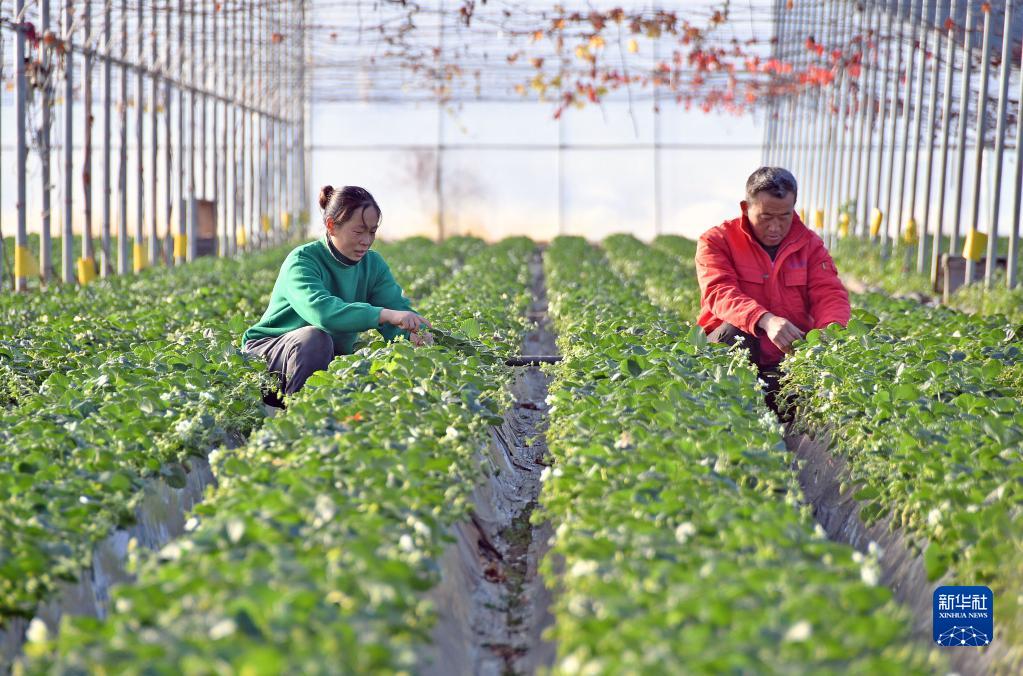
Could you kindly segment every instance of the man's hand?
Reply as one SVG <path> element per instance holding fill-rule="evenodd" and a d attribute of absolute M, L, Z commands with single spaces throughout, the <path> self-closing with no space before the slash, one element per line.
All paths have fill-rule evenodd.
<path fill-rule="evenodd" d="M 411 311 L 399 311 L 386 309 L 381 309 L 380 318 L 380 324 L 390 324 L 407 331 L 412 332 L 418 332 L 422 326 L 431 327 L 430 322 L 423 317 Z"/>
<path fill-rule="evenodd" d="M 781 350 L 788 355 L 792 353 L 792 343 L 805 337 L 802 331 L 787 319 L 767 312 L 758 320 L 758 326 L 763 329 L 770 340 Z"/>

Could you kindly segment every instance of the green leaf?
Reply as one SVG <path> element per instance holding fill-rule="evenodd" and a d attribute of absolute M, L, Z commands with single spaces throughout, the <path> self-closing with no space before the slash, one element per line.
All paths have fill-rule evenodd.
<path fill-rule="evenodd" d="M 938 545 L 932 541 L 928 545 L 924 553 L 924 562 L 928 580 L 932 582 L 940 578 L 948 569 L 950 562 L 950 558 L 946 552 Z"/>

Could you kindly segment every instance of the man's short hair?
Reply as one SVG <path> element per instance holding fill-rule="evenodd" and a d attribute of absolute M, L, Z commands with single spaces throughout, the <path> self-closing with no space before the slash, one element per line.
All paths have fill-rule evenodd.
<path fill-rule="evenodd" d="M 792 173 L 782 167 L 760 167 L 749 176 L 746 185 L 746 202 L 752 202 L 758 193 L 765 192 L 781 200 L 791 193 L 794 197 L 797 196 L 797 182 Z"/>

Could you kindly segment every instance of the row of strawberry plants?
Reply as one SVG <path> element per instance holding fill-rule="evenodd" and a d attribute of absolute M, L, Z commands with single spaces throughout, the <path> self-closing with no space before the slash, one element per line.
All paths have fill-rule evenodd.
<path fill-rule="evenodd" d="M 952 579 L 957 584 L 985 584 L 992 588 L 999 602 L 999 642 L 1016 646 L 1007 658 L 1017 668 L 1023 664 L 1023 602 L 1018 593 L 1023 577 L 1023 441 L 1023 326 L 1008 324 L 1000 317 L 982 317 L 875 295 L 859 297 L 848 330 L 833 329 L 808 335 L 807 345 L 786 361 L 785 393 L 796 401 L 800 430 L 830 437 L 832 450 L 848 460 L 850 485 L 864 505 L 861 514 L 869 523 L 888 515 L 912 538 L 914 548 L 922 554 L 930 580 Z"/>
<path fill-rule="evenodd" d="M 611 272 L 607 258 L 578 238 L 559 238 L 549 247 L 545 263 L 552 313 L 565 361 L 555 369 L 548 440 L 555 464 L 542 485 L 542 516 L 557 525 L 552 552 L 565 563 L 557 582 L 553 636 L 558 646 L 558 673 L 653 672 L 924 673 L 934 659 L 910 640 L 910 622 L 887 588 L 877 586 L 877 561 L 829 541 L 814 523 L 790 468 L 780 428 L 759 398 L 755 372 L 740 354 L 701 345 L 692 326 L 662 312 L 643 297 L 642 287 Z M 624 251 L 610 246 L 615 261 L 630 258 Z M 554 577 L 558 571 L 549 558 L 544 574 Z"/>
<path fill-rule="evenodd" d="M 490 247 L 472 257 L 420 307 L 438 326 L 438 344 L 414 349 L 408 342 L 374 343 L 353 356 L 336 358 L 328 372 L 315 374 L 283 413 L 268 421 L 244 448 L 216 452 L 213 463 L 220 485 L 195 511 L 189 533 L 159 553 L 139 556 L 137 583 L 115 590 L 113 609 L 106 621 L 87 618 L 66 619 L 56 643 L 34 642 L 26 650 L 37 659 L 28 665 L 29 672 L 115 671 L 125 673 L 342 673 L 409 669 L 416 666 L 417 647 L 426 641 L 436 611 L 422 594 L 439 580 L 439 561 L 453 523 L 466 517 L 471 493 L 480 471 L 475 456 L 510 400 L 508 371 L 497 353 L 513 349 L 524 333 L 531 241 L 516 238 Z"/>
<path fill-rule="evenodd" d="M 102 280 L 85 288 L 57 287 L 45 292 L 0 297 L 0 406 L 11 406 L 32 393 L 53 373 L 69 371 L 88 363 L 101 350 L 128 352 L 137 344 L 220 322 L 225 317 L 259 315 L 261 300 L 247 291 L 274 283 L 265 278 L 275 272 L 287 251 L 280 248 L 248 255 L 241 261 L 230 259 L 204 259 L 183 267 L 151 269 L 140 275 Z M 457 237 L 438 245 L 424 238 L 379 245 L 396 278 L 405 285 L 407 294 L 416 300 L 438 285 L 461 259 L 484 246 L 480 239 Z M 262 270 L 260 279 L 246 279 L 251 270 Z"/>
<path fill-rule="evenodd" d="M 131 525 L 144 482 L 158 473 L 173 486 L 184 485 L 184 460 L 191 455 L 201 456 L 216 445 L 244 437 L 263 420 L 259 389 L 269 382 L 262 363 L 246 359 L 238 351 L 239 336 L 265 306 L 285 250 L 220 260 L 138 278 L 133 282 L 83 289 L 79 298 L 60 292 L 58 298 L 25 297 L 33 310 L 74 310 L 84 332 L 97 322 L 110 330 L 69 357 L 45 368 L 48 373 L 30 393 L 21 395 L 18 406 L 0 411 L 0 500 L 6 516 L 0 523 L 0 627 L 7 616 L 26 616 L 63 581 L 74 581 L 89 561 L 95 543 L 116 527 Z M 39 354 L 62 334 L 60 322 L 42 327 L 24 327 L 21 336 Z M 403 264 L 407 275 L 434 274 L 428 267 L 439 264 L 429 256 L 409 255 Z M 184 282 L 193 309 L 183 311 L 177 281 L 190 279 L 187 269 L 204 283 Z M 174 299 L 167 303 L 147 303 L 153 297 Z M 124 340 L 116 335 L 120 326 L 126 326 Z M 393 255 L 401 263 L 402 251 L 396 246 Z"/>
<path fill-rule="evenodd" d="M 963 584 L 989 584 L 1000 599 L 1000 617 L 1005 618 L 1003 640 L 1016 643 L 1023 634 L 1023 605 L 1015 591 L 1023 580 L 1023 540 L 1007 536 L 1023 526 L 1023 513 L 1018 509 L 1023 481 L 1023 416 L 1018 405 L 1023 396 L 1023 327 L 1006 322 L 1005 316 L 970 315 L 947 307 L 931 307 L 878 294 L 853 294 L 854 316 L 847 331 L 839 328 L 809 334 L 808 342 L 784 363 L 789 374 L 784 394 L 796 404 L 796 431 L 827 434 L 833 441 L 832 449 L 849 462 L 849 482 L 863 506 L 861 516 L 870 524 L 887 514 L 916 541 L 911 546 L 921 552 L 931 581 L 946 574 Z M 671 287 L 671 279 L 656 262 L 646 271 L 657 279 L 646 284 L 660 290 Z M 1022 663 L 1023 651 L 1008 658 Z M 846 261 L 857 250 L 846 248 Z M 869 260 L 856 269 L 871 269 Z M 632 249 L 628 258 L 640 256 Z"/>

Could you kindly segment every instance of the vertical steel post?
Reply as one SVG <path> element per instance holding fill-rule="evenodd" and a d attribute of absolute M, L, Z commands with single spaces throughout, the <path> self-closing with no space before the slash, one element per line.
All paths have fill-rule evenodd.
<path fill-rule="evenodd" d="M 437 133 L 435 179 L 435 188 L 437 203 L 437 215 L 438 241 L 443 241 L 445 237 L 445 231 L 443 179 L 444 125 L 443 97 L 444 77 L 444 41 L 445 11 L 444 0 L 439 0 L 438 18 L 439 26 L 439 37 L 437 67 Z"/>
<path fill-rule="evenodd" d="M 144 49 L 144 3 L 139 3 L 137 9 L 137 41 L 136 50 L 137 66 L 135 76 L 135 97 L 136 111 L 135 130 L 137 179 L 136 216 L 133 232 L 133 272 L 140 272 L 145 266 L 144 232 L 146 179 L 144 174 L 145 160 L 144 128 L 145 108 L 145 91 L 143 77 Z M 152 103 L 155 108 L 155 99 Z"/>
<path fill-rule="evenodd" d="M 861 121 L 861 147 L 858 159 L 857 176 L 858 185 L 856 191 L 858 203 L 859 217 L 856 230 L 859 236 L 869 235 L 868 226 L 872 201 L 871 188 L 871 168 L 873 164 L 875 107 L 875 94 L 878 84 L 878 76 L 880 69 L 880 48 L 881 14 L 875 2 L 874 7 L 871 33 L 871 42 L 869 58 L 870 80 L 866 88 L 863 117 Z"/>
<path fill-rule="evenodd" d="M 184 87 L 178 85 L 178 99 L 177 115 L 178 126 L 177 145 L 178 150 L 177 173 L 177 185 L 178 189 L 176 201 L 178 228 L 173 244 L 173 259 L 175 266 L 185 262 L 185 252 L 182 243 L 188 229 L 187 222 L 187 201 L 186 174 L 188 163 L 185 140 L 186 93 Z M 178 36 L 177 75 L 179 82 L 184 83 L 185 79 L 185 0 L 178 0 Z"/>
<path fill-rule="evenodd" d="M 243 221 L 239 214 L 241 187 L 239 179 L 240 162 L 239 149 L 239 141 L 240 125 L 244 123 L 239 119 L 239 103 L 243 89 L 243 81 L 238 69 L 239 40 L 240 28 L 239 18 L 241 13 L 240 0 L 236 0 L 236 5 L 232 14 L 232 25 L 231 29 L 232 43 L 231 63 L 229 69 L 230 80 L 233 86 L 234 99 L 231 108 L 231 121 L 232 139 L 231 152 L 232 164 L 231 187 L 230 191 L 232 207 L 232 224 L 229 235 L 231 245 L 230 250 L 232 255 L 236 255 L 239 250 L 238 233 L 242 226 Z"/>
<path fill-rule="evenodd" d="M 884 31 L 885 49 L 882 69 L 883 79 L 882 85 L 879 91 L 880 96 L 879 103 L 880 118 L 878 126 L 877 155 L 877 163 L 873 195 L 877 210 L 881 211 L 884 168 L 885 142 L 885 129 L 890 108 L 886 100 L 889 94 L 889 84 L 892 79 L 891 69 L 891 55 L 893 42 L 894 16 L 891 5 L 892 0 L 885 0 L 886 30 Z M 886 228 L 884 219 L 888 218 L 889 214 L 881 212 L 881 228 L 876 235 L 871 227 L 870 239 L 873 241 Z M 895 81 L 897 86 L 898 79 L 896 76 Z"/>
<path fill-rule="evenodd" d="M 215 236 L 217 240 L 216 255 L 223 256 L 223 246 L 219 235 L 223 220 L 221 216 L 222 198 L 221 191 L 222 187 L 220 165 L 221 154 L 219 146 L 220 136 L 219 121 L 220 103 L 219 98 L 214 97 L 210 102 L 212 110 L 211 122 L 210 149 L 212 153 L 211 165 L 213 186 L 208 197 L 214 201 L 214 216 L 216 220 Z M 221 73 L 218 64 L 220 31 L 218 29 L 218 17 L 222 15 L 221 6 L 215 2 L 210 5 L 211 17 L 210 15 L 211 33 L 206 39 L 211 40 L 210 48 L 212 52 L 210 59 L 204 66 L 204 80 L 209 88 L 216 93 L 224 92 L 220 82 Z M 212 88 L 210 83 L 212 74 Z"/>
<path fill-rule="evenodd" d="M 970 84 L 972 69 L 972 35 L 974 27 L 972 7 L 973 3 L 967 0 L 966 5 L 966 17 L 964 30 L 963 51 L 963 70 L 961 78 L 960 109 L 957 136 L 956 165 L 957 169 L 954 208 L 952 216 L 950 248 L 949 252 L 954 255 L 959 250 L 960 222 L 962 215 L 963 190 L 965 166 L 967 124 L 969 112 Z"/>
<path fill-rule="evenodd" d="M 849 29 L 852 34 L 859 37 L 859 53 L 860 75 L 855 79 L 856 87 L 852 87 L 853 81 L 850 79 L 849 100 L 850 111 L 846 120 L 848 141 L 844 155 L 843 182 L 840 193 L 847 206 L 845 212 L 851 221 L 853 205 L 857 203 L 858 197 L 853 191 L 855 176 L 854 172 L 858 172 L 857 161 L 859 157 L 858 146 L 861 140 L 859 134 L 861 127 L 858 123 L 863 112 L 858 94 L 863 90 L 866 76 L 864 53 L 865 32 L 863 28 L 863 12 L 858 9 L 851 9 Z M 841 214 L 839 214 L 837 224 L 839 228 L 837 235 L 841 237 Z M 840 210 L 842 202 L 840 199 Z"/>
<path fill-rule="evenodd" d="M 197 28 L 196 24 L 197 0 L 192 0 L 189 4 L 189 59 L 190 65 L 188 82 L 190 86 L 189 101 L 188 187 L 186 229 L 184 252 L 186 261 L 191 262 L 195 257 L 197 214 L 196 202 L 197 198 L 197 179 L 196 162 L 202 160 L 198 156 L 196 141 L 197 131 L 197 109 L 198 105 L 197 82 L 197 68 L 199 56 L 197 49 Z"/>
<path fill-rule="evenodd" d="M 250 57 L 247 61 L 248 80 L 247 97 L 245 104 L 248 108 L 248 137 L 247 141 L 248 159 L 247 171 L 248 175 L 247 194 L 248 204 L 250 243 L 255 249 L 259 247 L 259 228 L 255 187 L 256 156 L 258 152 L 258 142 L 256 126 L 257 119 L 256 106 L 256 73 L 254 60 Z M 254 18 L 255 0 L 250 0 L 248 16 L 248 45 L 256 46 L 256 22 Z"/>
<path fill-rule="evenodd" d="M 93 118 L 93 91 L 92 77 L 94 46 L 92 27 L 92 15 L 91 0 L 84 0 L 83 23 L 83 81 L 82 85 L 83 111 L 83 169 L 82 174 L 83 196 L 83 225 L 81 254 L 84 277 L 80 279 L 80 283 L 88 283 L 93 276 L 95 267 L 92 234 L 93 208 L 93 146 L 92 142 Z"/>
<path fill-rule="evenodd" d="M 160 77 L 163 67 L 159 62 L 159 44 L 158 18 L 159 14 L 158 5 L 151 5 L 151 63 L 152 69 L 150 103 L 150 156 L 151 210 L 146 256 L 148 265 L 157 265 L 159 258 L 159 192 L 158 188 L 160 184 L 158 175 L 159 167 L 159 109 Z"/>
<path fill-rule="evenodd" d="M 954 74 L 955 70 L 956 38 L 954 20 L 956 14 L 957 0 L 951 0 L 947 38 L 948 63 L 943 84 L 942 136 L 939 165 L 938 199 L 937 216 L 932 244 L 931 273 L 932 286 L 936 284 L 940 265 L 940 258 L 944 229 L 946 188 L 947 184 L 949 147 L 952 128 L 951 120 Z M 958 219 L 958 214 L 954 217 Z"/>
<path fill-rule="evenodd" d="M 986 115 L 988 92 L 988 81 L 990 58 L 990 11 L 986 8 L 983 12 L 983 32 L 979 89 L 977 103 L 976 143 L 975 150 L 973 179 L 973 190 L 971 200 L 971 208 L 970 229 L 975 237 L 978 231 L 983 162 L 986 140 Z M 976 261 L 970 255 L 966 261 L 966 277 L 967 283 L 973 283 Z M 996 234 L 996 230 L 992 229 L 992 234 Z"/>
<path fill-rule="evenodd" d="M 204 199 L 208 198 L 207 170 L 208 154 L 207 124 L 208 108 L 208 97 L 205 93 L 208 89 L 209 74 L 212 69 L 208 60 L 208 51 L 207 12 L 204 0 L 199 0 L 199 12 L 201 12 L 200 37 L 200 60 L 202 92 L 199 103 L 200 111 L 200 130 L 199 134 L 200 160 L 200 188 L 199 195 Z M 194 85 L 199 87 L 199 79 Z"/>
<path fill-rule="evenodd" d="M 65 0 L 63 35 L 67 48 L 65 55 L 64 124 L 63 153 L 64 157 L 63 176 L 64 189 L 63 194 L 64 203 L 62 227 L 62 279 L 66 284 L 75 281 L 74 271 L 73 244 L 73 155 L 74 77 L 74 53 L 73 48 L 74 14 L 73 0 Z"/>
<path fill-rule="evenodd" d="M 17 225 L 15 247 L 14 291 L 27 291 L 27 211 L 26 189 L 27 176 L 26 165 L 27 143 L 26 116 L 27 85 L 25 67 L 26 43 L 25 28 L 22 24 L 25 10 L 24 0 L 15 0 L 15 18 L 19 25 L 16 26 L 15 50 L 16 70 L 15 90 L 16 158 L 16 193 Z"/>
<path fill-rule="evenodd" d="M 1021 50 L 1019 89 L 1017 100 L 1015 147 L 1015 177 L 1012 184 L 1014 193 L 1013 204 L 1013 214 L 1010 224 L 1007 275 L 1007 285 L 1011 290 L 1017 286 L 1018 272 L 1018 246 L 1020 234 L 1021 218 L 1021 202 L 1023 202 L 1023 50 Z"/>
<path fill-rule="evenodd" d="M 119 106 L 120 118 L 120 137 L 118 191 L 119 208 L 118 237 L 118 274 L 124 275 L 130 271 L 128 245 L 128 233 L 127 176 L 128 118 L 127 114 L 128 100 L 128 69 L 126 65 L 128 58 L 127 18 L 128 14 L 127 0 L 122 0 L 120 8 L 121 46 L 121 65 L 119 74 L 120 96 Z"/>
<path fill-rule="evenodd" d="M 168 76 L 165 80 L 163 101 L 164 107 L 164 135 L 165 139 L 164 154 L 165 176 L 165 234 L 162 242 L 157 242 L 156 247 L 157 255 L 165 265 L 171 265 L 172 259 L 167 248 L 173 240 L 174 222 L 174 156 L 172 111 L 173 107 L 171 82 L 172 70 L 172 53 L 171 49 L 172 23 L 172 9 L 171 0 L 166 0 L 164 7 L 165 18 L 164 51 L 163 67 Z"/>
<path fill-rule="evenodd" d="M 1003 163 L 1005 151 L 1005 133 L 1009 83 L 1012 57 L 1012 2 L 1006 2 L 1004 9 L 1004 24 L 1000 70 L 999 95 L 996 122 L 996 135 L 994 155 L 995 160 L 992 217 L 988 232 L 987 257 L 985 272 L 985 287 L 990 289 L 993 283 L 998 236 L 1002 190 Z M 1020 144 L 1021 140 L 1017 137 L 1016 144 Z M 1023 80 L 1023 69 L 1019 75 Z"/>
<path fill-rule="evenodd" d="M 113 37 L 112 0 L 104 0 L 104 7 L 103 117 L 103 134 L 104 140 L 103 159 L 104 175 L 102 195 L 103 205 L 100 274 L 105 278 L 113 274 L 112 240 L 112 190 L 114 183 L 112 175 L 112 107 L 113 103 L 112 76 L 112 53 L 111 48 Z"/>
<path fill-rule="evenodd" d="M 888 155 L 886 175 L 888 186 L 885 199 L 884 222 L 880 231 L 880 248 L 882 259 L 887 258 L 889 251 L 889 236 L 893 220 L 898 220 L 899 216 L 892 213 L 893 193 L 897 190 L 901 192 L 902 186 L 895 183 L 895 167 L 896 149 L 898 144 L 897 133 L 900 109 L 899 102 L 900 81 L 902 70 L 902 56 L 905 33 L 904 29 L 905 25 L 901 12 L 901 0 L 897 0 L 895 10 L 896 17 L 898 22 L 898 32 L 894 47 L 895 51 L 895 62 L 891 84 L 890 119 L 889 136 L 891 140 L 888 150 Z M 908 100 L 904 105 L 908 107 Z"/>
<path fill-rule="evenodd" d="M 912 28 L 912 6 L 907 6 L 907 21 L 902 22 L 903 28 L 908 21 L 910 27 L 908 34 L 909 40 L 906 46 L 907 54 L 905 73 L 905 84 L 903 93 L 901 145 L 900 155 L 899 178 L 897 183 L 896 204 L 891 222 L 894 226 L 893 241 L 893 247 L 898 245 L 898 239 L 902 232 L 904 201 L 906 186 L 906 177 L 910 143 L 910 131 L 912 127 L 912 111 L 911 101 L 913 94 L 913 82 L 915 70 L 915 58 L 914 32 Z M 904 28 L 899 32 L 903 36 L 907 36 Z M 916 107 L 916 115 L 919 115 L 919 101 Z"/>
<path fill-rule="evenodd" d="M 927 144 L 926 167 L 924 181 L 924 192 L 923 219 L 917 253 L 917 272 L 922 275 L 928 268 L 928 236 L 934 237 L 931 226 L 932 219 L 931 206 L 931 201 L 933 190 L 933 177 L 936 123 L 938 118 L 937 111 L 937 100 L 938 86 L 942 56 L 942 48 L 943 42 L 941 33 L 937 30 L 927 28 L 926 35 L 933 34 L 934 44 L 934 50 L 932 58 L 931 75 L 929 95 L 927 128 L 925 134 Z M 935 11 L 934 20 L 936 24 L 939 16 L 937 5 Z"/>
<path fill-rule="evenodd" d="M 905 221 L 907 230 L 912 222 L 914 232 L 907 233 L 906 244 L 906 263 L 908 268 L 909 257 L 912 251 L 909 247 L 924 239 L 917 224 L 916 211 L 921 145 L 921 137 L 923 128 L 924 100 L 926 77 L 927 37 L 929 32 L 927 26 L 925 0 L 921 0 L 918 14 L 919 34 L 917 47 L 915 51 L 919 53 L 919 66 L 916 84 L 912 139 L 912 162 L 909 185 L 909 212 L 908 217 Z M 904 147 L 904 155 L 908 151 Z M 912 58 L 916 60 L 916 53 Z M 913 240 L 914 235 L 918 240 Z"/>
<path fill-rule="evenodd" d="M 53 86 L 52 82 L 53 60 L 51 49 L 43 39 L 39 44 L 40 60 L 45 74 L 42 93 L 40 140 L 42 202 L 40 244 L 40 272 L 43 283 L 47 283 L 51 280 L 53 263 L 52 236 L 52 209 L 51 200 L 52 178 L 51 165 L 52 157 L 51 136 L 53 97 Z M 50 0 L 41 0 L 40 4 L 41 18 L 41 31 L 44 36 L 52 30 L 51 23 Z"/>

